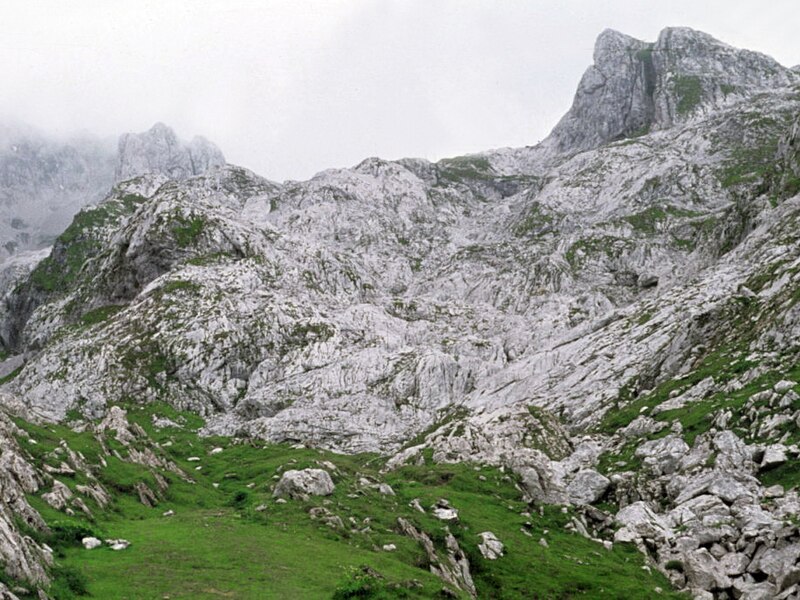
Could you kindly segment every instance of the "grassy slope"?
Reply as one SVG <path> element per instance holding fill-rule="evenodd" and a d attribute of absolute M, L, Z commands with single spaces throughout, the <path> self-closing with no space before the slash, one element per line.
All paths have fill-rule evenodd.
<path fill-rule="evenodd" d="M 90 552 L 76 548 L 67 552 L 65 562 L 82 570 L 88 577 L 91 594 L 101 598 L 225 598 L 330 598 L 333 585 L 343 577 L 343 564 L 368 564 L 379 571 L 408 579 L 419 578 L 416 568 L 400 564 L 390 556 L 358 549 L 348 549 L 345 557 L 340 543 L 309 526 L 294 524 L 255 525 L 230 509 L 215 510 L 188 510 L 172 518 L 152 517 L 141 520 L 120 520 L 106 524 L 116 535 L 135 542 L 128 551 L 120 552 L 104 549 Z M 436 590 L 437 581 L 423 575 L 430 591 Z"/>
<path fill-rule="evenodd" d="M 89 501 L 96 520 L 66 517 L 37 498 L 30 499 L 51 525 L 82 525 L 102 537 L 127 538 L 133 545 L 119 553 L 106 548 L 87 551 L 75 543 L 58 546 L 58 565 L 84 574 L 89 594 L 96 598 L 331 598 L 338 588 L 341 597 L 436 598 L 444 585 L 429 572 L 424 554 L 416 542 L 395 532 L 397 516 L 405 516 L 430 535 L 440 549 L 444 547 L 443 523 L 408 506 L 417 497 L 426 508 L 444 496 L 460 511 L 460 523 L 449 526 L 470 559 L 480 598 L 651 598 L 655 587 L 669 588 L 662 576 L 642 570 L 643 559 L 634 549 L 617 545 L 613 551 L 562 529 L 571 516 L 549 506 L 542 515 L 520 516 L 528 509 L 510 476 L 494 468 L 465 465 L 415 466 L 380 475 L 381 460 L 374 456 L 344 456 L 307 449 L 234 443 L 228 438 L 200 438 L 191 430 L 199 425 L 199 418 L 184 414 L 186 428 L 155 430 L 150 422 L 154 408 L 132 409 L 128 418 L 141 424 L 158 443 L 173 442 L 163 450 L 197 481 L 194 485 L 168 474 L 171 485 L 165 499 L 155 509 L 142 506 L 130 491 L 137 480 L 153 481 L 148 469 L 109 459 L 108 467 L 97 470 L 97 476 L 115 496 L 113 505 L 104 511 Z M 338 466 L 333 475 L 337 487 L 333 497 L 276 504 L 269 489 L 280 469 L 311 467 L 326 459 Z M 94 463 L 99 445 L 89 433 L 75 433 L 65 427 L 38 427 L 21 423 L 36 444 L 22 440 L 40 463 L 58 464 L 46 455 L 63 439 Z M 352 580 L 352 572 L 365 564 L 386 578 L 373 587 L 374 595 L 344 596 L 344 590 L 360 588 Z M 496 561 L 485 561 L 477 551 L 478 533 L 492 530 L 506 545 L 507 555 Z M 309 517 L 309 509 L 322 505 L 345 521 L 346 530 L 335 530 Z M 388 482 L 397 496 L 385 496 L 356 484 L 361 476 Z M 72 597 L 60 579 L 52 590 L 59 599 Z M 532 522 L 532 538 L 519 531 L 527 519 Z M 395 543 L 397 552 L 382 552 L 381 545 Z M 350 516 L 357 522 L 357 529 L 370 528 L 364 534 L 350 528 Z M 82 479 L 60 478 L 72 487 Z M 224 447 L 222 454 L 209 455 L 210 449 Z M 156 410 L 179 417 L 166 406 Z M 173 517 L 161 516 L 168 508 L 176 511 Z M 548 549 L 538 544 L 541 537 L 548 539 Z M 185 460 L 193 455 L 202 458 L 198 463 Z M 407 585 L 415 579 L 419 588 Z M 264 503 L 267 510 L 254 510 Z"/>

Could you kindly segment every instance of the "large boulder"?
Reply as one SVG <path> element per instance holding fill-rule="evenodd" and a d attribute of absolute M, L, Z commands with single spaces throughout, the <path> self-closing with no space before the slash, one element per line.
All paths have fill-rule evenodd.
<path fill-rule="evenodd" d="M 81 541 L 84 548 L 89 550 L 97 548 L 102 545 L 102 541 L 95 537 L 84 537 Z"/>
<path fill-rule="evenodd" d="M 690 448 L 683 439 L 679 436 L 672 434 L 663 438 L 645 442 L 638 447 L 635 452 L 635 456 L 643 459 L 643 463 L 647 467 L 656 475 L 666 475 L 674 473 L 678 469 L 681 459 L 689 452 Z"/>
<path fill-rule="evenodd" d="M 673 527 L 708 526 L 717 526 L 723 523 L 727 523 L 732 520 L 730 508 L 719 498 L 710 494 L 703 494 L 680 504 L 670 511 L 668 515 L 668 520 Z"/>
<path fill-rule="evenodd" d="M 657 514 L 643 501 L 637 501 L 620 510 L 616 516 L 616 521 L 623 527 L 615 534 L 615 541 L 624 542 L 632 542 L 640 538 L 659 539 L 670 539 L 674 536 L 666 520 L 661 516 Z"/>
<path fill-rule="evenodd" d="M 309 496 L 326 496 L 333 493 L 335 486 L 330 476 L 327 471 L 320 469 L 305 469 L 301 470 L 290 470 L 285 472 L 277 484 L 273 493 L 273 497 L 286 497 L 294 499 L 303 499 Z"/>
<path fill-rule="evenodd" d="M 691 587 L 698 588 L 703 590 L 724 589 L 729 588 L 732 584 L 730 579 L 726 573 L 726 568 L 710 554 L 706 548 L 700 548 L 686 554 L 684 562 L 684 570 L 687 580 Z"/>
<path fill-rule="evenodd" d="M 752 452 L 742 440 L 731 431 L 726 430 L 718 433 L 712 438 L 712 443 L 718 454 L 716 458 L 715 465 L 717 469 L 739 473 L 752 473 L 754 466 L 752 459 Z"/>
<path fill-rule="evenodd" d="M 587 504 L 591 504 L 603 497 L 610 485 L 610 480 L 598 472 L 591 469 L 585 469 L 578 472 L 567 487 L 567 492 L 572 503 L 580 505 Z"/>
<path fill-rule="evenodd" d="M 785 446 L 781 444 L 773 444 L 766 446 L 759 468 L 761 470 L 768 470 L 783 464 L 787 461 L 787 450 Z"/>
<path fill-rule="evenodd" d="M 716 469 L 712 471 L 705 471 L 688 477 L 676 476 L 671 479 L 666 486 L 668 494 L 675 498 L 675 504 L 680 505 L 695 497 L 705 494 L 715 495 L 729 505 L 739 499 L 752 500 L 758 496 L 758 481 L 753 477 L 733 471 L 722 471 Z"/>
<path fill-rule="evenodd" d="M 724 555 L 720 560 L 720 565 L 727 576 L 732 577 L 740 576 L 746 572 L 750 560 L 747 555 L 739 552 L 734 552 Z"/>
<path fill-rule="evenodd" d="M 481 541 L 478 546 L 479 550 L 484 558 L 491 560 L 495 560 L 504 554 L 504 545 L 490 530 L 479 534 Z"/>
<path fill-rule="evenodd" d="M 769 581 L 773 583 L 781 590 L 798 582 L 800 578 L 795 568 L 796 563 L 800 557 L 800 544 L 792 544 L 783 548 L 768 548 L 758 559 L 755 565 L 751 565 L 750 569 L 761 573 L 767 576 Z"/>

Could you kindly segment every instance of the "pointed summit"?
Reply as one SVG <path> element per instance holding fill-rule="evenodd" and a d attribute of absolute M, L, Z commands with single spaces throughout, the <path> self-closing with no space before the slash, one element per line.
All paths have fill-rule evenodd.
<path fill-rule="evenodd" d="M 771 58 L 759 53 L 735 48 L 717 40 L 708 34 L 683 27 L 664 28 L 655 43 L 648 43 L 610 29 L 604 30 L 597 38 L 594 50 L 594 64 L 587 69 L 580 82 L 571 108 L 544 143 L 545 148 L 559 153 L 584 151 L 615 140 L 643 134 L 653 129 L 662 129 L 723 104 L 748 96 L 758 91 L 787 85 L 799 79 L 797 73 L 782 66 Z"/>
<path fill-rule="evenodd" d="M 652 119 L 653 114 L 651 85 L 652 75 L 651 45 L 613 30 L 607 29 L 598 36 L 594 50 L 594 64 L 587 69 L 579 84 L 571 109 L 557 125 L 545 143 L 557 152 L 580 151 L 595 147 L 614 139 L 628 135 L 646 126 Z"/>
<path fill-rule="evenodd" d="M 612 53 L 623 51 L 629 48 L 634 47 L 641 46 L 644 42 L 633 37 L 613 29 L 607 28 L 600 33 L 595 41 L 593 58 L 595 65 L 603 64 L 606 56 Z"/>

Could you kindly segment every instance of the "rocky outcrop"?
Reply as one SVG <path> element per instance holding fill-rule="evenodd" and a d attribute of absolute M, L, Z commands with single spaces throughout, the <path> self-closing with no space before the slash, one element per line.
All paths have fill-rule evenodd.
<path fill-rule="evenodd" d="M 651 130 L 668 128 L 699 113 L 707 113 L 722 105 L 744 98 L 760 90 L 768 90 L 787 85 L 798 80 L 797 74 L 764 55 L 755 52 L 733 48 L 704 33 L 687 28 L 667 28 L 660 33 L 655 43 L 647 43 L 612 30 L 605 30 L 597 39 L 594 51 L 594 64 L 583 74 L 571 109 L 558 124 L 543 145 L 547 149 L 558 152 L 578 152 L 596 148 L 611 141 L 643 135 Z"/>
<path fill-rule="evenodd" d="M 17 524 L 21 522 L 32 529 L 47 532 L 47 526 L 37 511 L 31 507 L 26 499 L 26 495 L 36 493 L 44 483 L 42 477 L 24 457 L 16 441 L 19 432 L 6 416 L 0 412 L 0 561 L 7 576 L 13 579 L 45 587 L 50 581 L 48 570 L 53 561 L 52 550 L 38 544 L 30 537 L 20 531 Z"/>
<path fill-rule="evenodd" d="M 653 48 L 653 63 L 658 79 L 654 93 L 656 126 L 663 128 L 699 112 L 706 113 L 728 102 L 739 100 L 760 91 L 766 91 L 791 84 L 798 81 L 796 74 L 768 56 L 748 50 L 734 48 L 715 39 L 706 33 L 682 27 L 664 29 L 660 34 Z"/>
<path fill-rule="evenodd" d="M 482 556 L 488 560 L 495 560 L 503 556 L 504 552 L 504 544 L 496 537 L 494 533 L 488 531 L 478 534 L 481 539 L 481 541 L 478 546 Z"/>
<path fill-rule="evenodd" d="M 159 174 L 173 180 L 183 180 L 203 173 L 212 167 L 224 165 L 225 161 L 223 154 L 216 146 L 204 138 L 196 137 L 188 144 L 179 141 L 173 130 L 162 123 L 157 123 L 146 132 L 137 134 L 130 133 L 124 134 L 119 138 L 117 161 L 114 176 L 116 182 L 128 180 L 146 174 Z"/>
<path fill-rule="evenodd" d="M 567 487 L 567 492 L 572 503 L 579 504 L 592 504 L 598 501 L 604 496 L 610 485 L 609 479 L 597 472 L 591 469 L 585 469 L 577 472 Z"/>
<path fill-rule="evenodd" d="M 418 529 L 406 519 L 398 517 L 398 528 L 399 532 L 418 542 L 425 552 L 431 573 L 439 577 L 446 583 L 457 589 L 465 591 L 471 598 L 477 598 L 477 593 L 470 569 L 470 563 L 454 536 L 446 528 L 445 539 L 445 551 L 438 551 L 430 537 L 425 532 Z"/>
<path fill-rule="evenodd" d="M 658 78 L 653 60 L 653 45 L 612 30 L 604 30 L 597 39 L 594 50 L 594 64 L 587 69 L 579 84 L 572 107 L 557 125 L 544 144 L 559 152 L 581 151 L 597 147 L 611 141 L 647 131 L 655 117 L 654 93 Z"/>

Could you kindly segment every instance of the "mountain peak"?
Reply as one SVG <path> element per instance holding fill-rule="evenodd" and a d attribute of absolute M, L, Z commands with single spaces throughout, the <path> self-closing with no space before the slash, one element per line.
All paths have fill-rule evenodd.
<path fill-rule="evenodd" d="M 710 51 L 714 48 L 726 49 L 733 52 L 753 52 L 746 50 L 738 49 L 721 41 L 709 34 L 705 32 L 687 27 L 679 26 L 663 28 L 656 39 L 655 46 L 663 50 L 691 52 L 705 51 L 706 52 Z"/>
<path fill-rule="evenodd" d="M 173 129 L 162 122 L 158 121 L 146 132 L 151 134 L 166 135 L 176 137 Z"/>
<path fill-rule="evenodd" d="M 645 42 L 611 29 L 602 31 L 596 40 L 593 58 L 595 63 L 587 69 L 580 82 L 571 109 L 556 126 L 544 146 L 557 152 L 578 152 L 594 148 L 614 140 L 639 135 L 653 129 L 663 129 L 724 104 L 741 99 L 761 90 L 784 86 L 798 80 L 797 73 L 780 65 L 777 61 L 760 53 L 735 48 L 718 40 L 709 34 L 686 27 L 669 27 L 662 30 L 654 43 Z"/>
<path fill-rule="evenodd" d="M 157 122 L 148 131 L 141 133 L 128 133 L 121 136 L 119 142 L 118 159 L 115 177 L 116 181 L 122 181 L 146 174 L 162 174 L 172 179 L 184 179 L 204 172 L 211 167 L 225 164 L 224 156 L 218 147 L 203 137 L 197 136 L 187 144 L 182 142 L 171 128 L 163 123 Z"/>
<path fill-rule="evenodd" d="M 607 28 L 600 33 L 595 42 L 593 59 L 596 64 L 602 63 L 605 55 L 611 52 L 616 52 L 643 45 L 645 42 L 613 29 Z"/>

